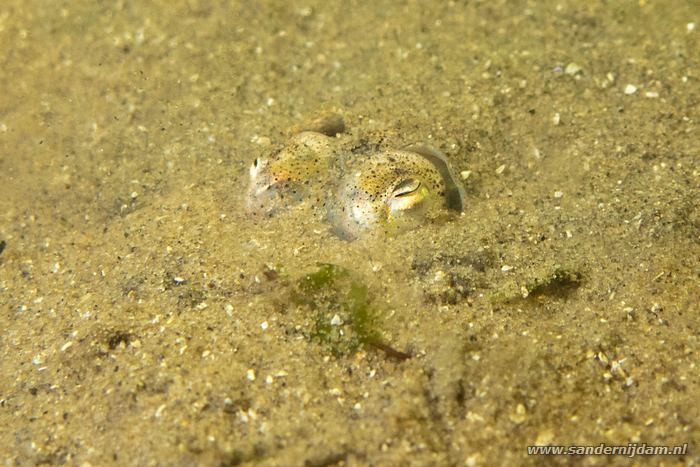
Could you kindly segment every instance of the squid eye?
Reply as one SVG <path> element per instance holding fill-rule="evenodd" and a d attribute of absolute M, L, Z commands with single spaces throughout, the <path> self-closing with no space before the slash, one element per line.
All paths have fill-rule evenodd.
<path fill-rule="evenodd" d="M 252 178 L 256 178 L 259 169 L 261 168 L 262 162 L 260 158 L 255 158 L 249 169 L 251 179 Z"/>
<path fill-rule="evenodd" d="M 392 194 L 393 197 L 398 198 L 406 197 L 416 193 L 420 189 L 421 185 L 420 180 L 415 179 L 411 178 L 402 181 L 396 185 Z"/>

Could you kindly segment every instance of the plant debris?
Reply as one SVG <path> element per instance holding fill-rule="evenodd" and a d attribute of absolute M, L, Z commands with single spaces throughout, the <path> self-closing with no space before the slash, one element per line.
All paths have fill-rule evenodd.
<path fill-rule="evenodd" d="M 364 344 L 384 351 L 390 358 L 405 359 L 410 355 L 391 348 L 383 340 L 379 329 L 377 313 L 372 307 L 368 287 L 358 279 L 352 271 L 337 265 L 326 263 L 319 263 L 316 271 L 306 275 L 297 282 L 292 293 L 292 302 L 298 306 L 307 307 L 313 314 L 313 325 L 308 334 L 310 339 L 323 344 L 335 357 L 354 353 Z"/>

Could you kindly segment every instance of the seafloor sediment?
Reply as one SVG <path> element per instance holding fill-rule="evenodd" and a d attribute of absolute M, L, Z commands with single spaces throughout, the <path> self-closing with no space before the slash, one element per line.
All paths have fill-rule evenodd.
<path fill-rule="evenodd" d="M 527 456 L 527 445 L 690 444 L 686 457 L 655 458 L 653 462 L 699 462 L 700 182 L 698 132 L 700 13 L 693 1 L 313 2 L 71 2 L 60 4 L 12 1 L 0 6 L 0 316 L 0 457 L 5 464 L 272 465 L 451 465 L 536 464 L 544 460 Z M 332 107 L 341 110 L 357 147 L 398 148 L 414 142 L 429 143 L 444 152 L 466 185 L 466 212 L 400 235 L 373 235 L 350 242 L 337 238 L 314 213 L 298 209 L 270 219 L 251 219 L 243 208 L 250 161 L 284 143 L 294 125 Z M 550 457 L 545 462 L 590 464 L 602 457 Z"/>

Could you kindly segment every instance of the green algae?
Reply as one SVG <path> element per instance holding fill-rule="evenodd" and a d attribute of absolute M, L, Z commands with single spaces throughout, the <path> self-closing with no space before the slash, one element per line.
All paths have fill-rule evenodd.
<path fill-rule="evenodd" d="M 295 285 L 292 292 L 292 303 L 307 309 L 313 314 L 313 323 L 307 334 L 310 339 L 323 345 L 335 356 L 350 355 L 364 345 L 372 345 L 383 348 L 376 310 L 372 307 L 369 288 L 351 271 L 341 266 L 327 263 L 317 263 L 318 269 L 302 277 Z"/>

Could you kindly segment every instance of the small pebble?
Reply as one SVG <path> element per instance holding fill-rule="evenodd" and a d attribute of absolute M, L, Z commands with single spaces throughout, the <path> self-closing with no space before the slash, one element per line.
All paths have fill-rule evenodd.
<path fill-rule="evenodd" d="M 627 85 L 624 90 L 624 93 L 627 95 L 631 95 L 637 92 L 637 88 L 635 85 L 631 84 L 627 84 Z"/>
<path fill-rule="evenodd" d="M 542 446 L 551 444 L 554 439 L 554 434 L 550 429 L 546 429 L 539 432 L 533 444 Z"/>
<path fill-rule="evenodd" d="M 262 330 L 267 330 L 269 326 L 268 322 L 267 321 L 263 321 L 260 326 Z"/>
<path fill-rule="evenodd" d="M 567 74 L 572 76 L 577 74 L 581 72 L 582 68 L 578 65 L 574 63 L 569 63 L 566 67 L 564 71 Z"/>
<path fill-rule="evenodd" d="M 470 176 L 472 173 L 473 172 L 469 170 L 465 170 L 460 172 L 460 175 L 463 180 L 467 180 Z"/>
<path fill-rule="evenodd" d="M 565 194 L 561 191 L 555 191 L 553 195 L 555 199 L 561 199 L 564 195 Z"/>
<path fill-rule="evenodd" d="M 520 287 L 520 291 L 522 298 L 527 298 L 529 295 L 529 290 L 524 285 Z"/>
<path fill-rule="evenodd" d="M 512 270 L 513 268 L 513 266 L 508 265 L 504 265 L 501 267 L 501 271 L 503 272 L 507 272 Z"/>
<path fill-rule="evenodd" d="M 506 168 L 506 164 L 503 164 L 497 168 L 495 172 L 500 175 L 501 174 L 505 171 Z"/>
<path fill-rule="evenodd" d="M 520 424 L 524 422 L 527 418 L 527 412 L 525 407 L 522 403 L 518 403 L 515 410 L 509 417 L 512 422 L 516 424 Z"/>
<path fill-rule="evenodd" d="M 166 406 L 165 404 L 161 404 L 156 410 L 154 414 L 155 418 L 160 418 Z"/>
<path fill-rule="evenodd" d="M 689 22 L 691 23 L 687 23 L 686 28 L 687 28 L 687 32 L 690 32 L 694 30 L 696 26 L 697 25 L 693 22 Z"/>
<path fill-rule="evenodd" d="M 252 369 L 248 369 L 246 373 L 246 378 L 250 381 L 255 381 L 256 377 L 255 371 Z"/>
<path fill-rule="evenodd" d="M 649 91 L 645 93 L 645 97 L 650 98 L 658 98 L 659 96 L 658 92 L 650 91 Z"/>
<path fill-rule="evenodd" d="M 552 123 L 555 125 L 559 125 L 561 121 L 561 118 L 559 113 L 555 113 L 553 117 L 552 118 Z"/>
<path fill-rule="evenodd" d="M 267 137 L 263 136 L 254 135 L 251 139 L 251 142 L 255 143 L 262 146 L 270 146 L 272 143 L 271 139 Z"/>

